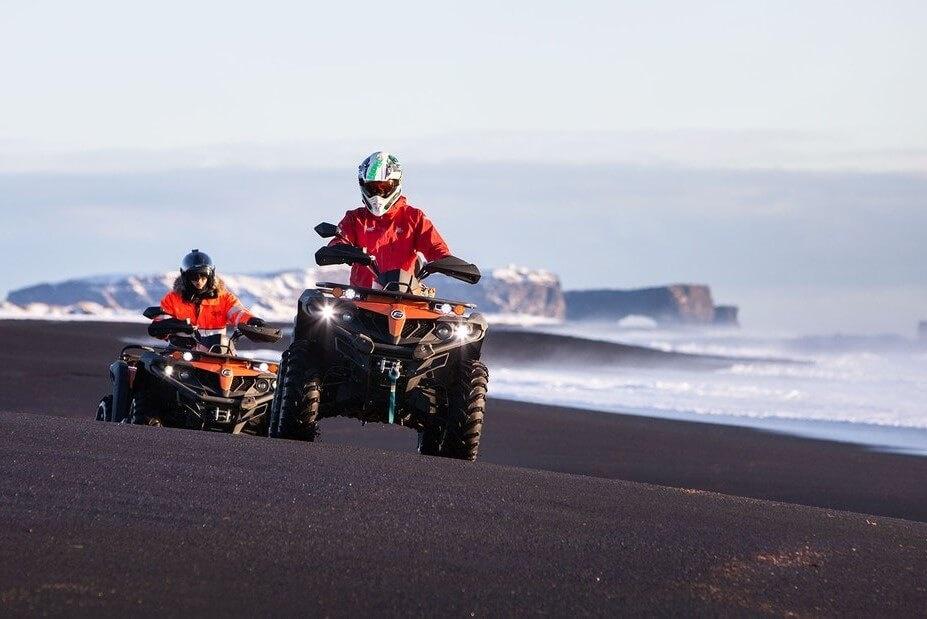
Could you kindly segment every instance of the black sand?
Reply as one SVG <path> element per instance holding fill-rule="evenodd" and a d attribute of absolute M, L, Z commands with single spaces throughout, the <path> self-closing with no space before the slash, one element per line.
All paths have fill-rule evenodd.
<path fill-rule="evenodd" d="M 330 421 L 319 445 L 91 422 L 96 401 L 106 386 L 106 366 L 119 347 L 118 337 L 139 333 L 138 324 L 0 322 L 0 410 L 73 417 L 77 419 L 10 413 L 0 415 L 0 605 L 4 612 L 181 612 L 377 614 L 616 613 L 922 614 L 927 611 L 927 523 L 927 480 L 927 459 L 875 453 L 860 447 L 706 424 L 654 420 L 491 400 L 481 461 L 473 465 L 413 455 L 411 431 Z M 643 485 L 622 480 L 645 481 L 683 489 Z"/>

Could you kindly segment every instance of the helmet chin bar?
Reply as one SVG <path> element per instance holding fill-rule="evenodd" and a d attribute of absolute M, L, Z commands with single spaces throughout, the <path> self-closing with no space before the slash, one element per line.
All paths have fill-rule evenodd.
<path fill-rule="evenodd" d="M 386 197 L 374 196 L 368 197 L 362 190 L 362 195 L 365 205 L 370 212 L 378 217 L 383 215 L 393 206 L 400 196 L 402 187 L 398 185 L 393 193 Z"/>

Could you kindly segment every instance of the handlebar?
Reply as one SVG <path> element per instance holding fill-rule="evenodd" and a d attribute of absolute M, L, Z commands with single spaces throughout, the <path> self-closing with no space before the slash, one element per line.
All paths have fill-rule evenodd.
<path fill-rule="evenodd" d="M 199 333 L 200 329 L 188 321 L 173 318 L 151 322 L 148 327 L 148 334 L 159 339 L 169 338 L 173 336 L 188 336 L 198 343 L 205 344 L 202 340 Z M 229 338 L 232 343 L 244 336 L 255 342 L 274 343 L 282 338 L 281 330 L 266 326 L 261 327 L 244 324 L 239 324 Z"/>

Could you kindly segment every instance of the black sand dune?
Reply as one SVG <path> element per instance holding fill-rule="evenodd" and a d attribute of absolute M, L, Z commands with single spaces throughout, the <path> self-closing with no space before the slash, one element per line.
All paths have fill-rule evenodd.
<path fill-rule="evenodd" d="M 321 444 L 103 424 L 91 421 L 96 401 L 106 387 L 106 368 L 124 338 L 140 333 L 142 325 L 0 321 L 0 410 L 42 414 L 0 413 L 0 550 L 0 614 L 48 612 L 126 614 L 195 613 L 408 614 L 613 614 L 620 612 L 675 614 L 922 614 L 927 608 L 927 522 L 927 494 L 927 458 L 875 453 L 860 447 L 706 424 L 668 421 L 490 400 L 480 463 L 470 465 L 412 454 L 413 432 L 341 419 L 324 423 Z"/>
<path fill-rule="evenodd" d="M 755 357 L 732 357 L 716 355 L 691 354 L 659 350 L 652 348 L 521 329 L 494 328 L 488 333 L 484 348 L 484 355 L 491 362 L 532 365 L 581 367 L 585 365 L 619 367 L 637 367 L 697 370 L 712 370 L 726 368 L 739 363 L 767 363 L 804 364 L 808 362 L 788 359 Z"/>

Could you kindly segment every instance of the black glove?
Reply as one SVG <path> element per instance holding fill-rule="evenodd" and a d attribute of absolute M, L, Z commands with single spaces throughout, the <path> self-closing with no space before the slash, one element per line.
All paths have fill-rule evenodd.
<path fill-rule="evenodd" d="M 257 317 L 253 317 L 248 320 L 246 324 L 249 326 L 258 327 L 265 327 L 266 325 L 265 321 Z"/>

